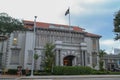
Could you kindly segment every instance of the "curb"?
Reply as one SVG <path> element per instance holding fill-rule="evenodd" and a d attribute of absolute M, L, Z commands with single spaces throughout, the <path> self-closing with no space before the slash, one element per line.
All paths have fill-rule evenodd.
<path fill-rule="evenodd" d="M 120 78 L 120 75 L 74 75 L 66 76 L 68 75 L 64 76 L 29 76 L 25 77 L 21 77 L 17 80 L 22 79 L 27 79 L 25 80 L 30 79 L 69 79 L 82 78 Z"/>

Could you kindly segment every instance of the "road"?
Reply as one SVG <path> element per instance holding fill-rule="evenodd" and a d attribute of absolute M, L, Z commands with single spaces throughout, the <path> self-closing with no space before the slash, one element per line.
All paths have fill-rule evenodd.
<path fill-rule="evenodd" d="M 78 79 L 50 79 L 53 80 L 120 80 L 120 78 L 80 78 Z M 41 79 L 40 78 L 40 80 L 41 80 Z M 47 80 L 47 79 L 46 78 L 46 80 Z"/>
<path fill-rule="evenodd" d="M 70 75 L 72 76 L 29 76 L 25 77 L 27 76 L 21 77 L 16 78 L 18 79 L 12 78 L 4 78 L 6 77 L 2 78 L 0 76 L 0 80 L 120 80 L 120 75 L 76 75 L 78 76 L 74 75 Z"/>
<path fill-rule="evenodd" d="M 20 79 L 17 80 L 120 80 L 120 75 L 71 75 L 69 76 L 35 76 L 23 77 Z"/>
<path fill-rule="evenodd" d="M 22 80 L 120 80 L 120 78 L 80 78 L 78 79 L 19 79 Z M 0 79 L 1 80 L 17 80 L 15 79 L 10 79 L 6 78 L 8 79 L 4 78 L 2 79 Z"/>

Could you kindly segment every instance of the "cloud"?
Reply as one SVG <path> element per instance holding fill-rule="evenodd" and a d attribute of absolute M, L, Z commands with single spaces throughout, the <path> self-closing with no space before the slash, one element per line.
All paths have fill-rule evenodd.
<path fill-rule="evenodd" d="M 105 40 L 100 40 L 100 47 L 101 49 L 105 49 L 107 53 L 112 53 L 114 47 L 115 48 L 120 48 L 119 42 L 120 43 L 119 41 L 115 41 L 111 39 L 107 39 Z"/>
<path fill-rule="evenodd" d="M 117 44 L 119 42 L 117 41 L 116 41 L 109 39 L 107 40 L 103 40 L 102 39 L 101 44 L 107 46 L 112 46 Z"/>
<path fill-rule="evenodd" d="M 88 15 L 92 15 L 107 14 L 113 12 L 114 8 L 115 10 L 115 5 L 118 9 L 119 7 L 114 4 L 116 4 L 120 2 L 119 0 L 78 0 L 76 1 L 77 3 L 73 5 L 71 5 L 72 11 L 73 14 L 76 15 L 83 15 L 81 16 L 85 15 L 90 16 Z"/>
<path fill-rule="evenodd" d="M 9 0 L 2 0 L 0 4 L 0 8 L 2 12 L 6 12 L 10 15 L 17 18 L 28 19 L 33 20 L 35 15 L 38 16 L 38 19 L 36 20 L 45 22 L 58 23 L 64 24 L 68 23 L 67 19 L 68 18 L 64 16 L 65 11 L 67 10 L 68 6 L 70 6 L 71 10 L 71 14 L 74 16 L 80 16 L 80 15 L 82 16 L 86 14 L 86 15 L 97 14 L 95 13 L 99 14 L 98 13 L 108 12 L 110 10 L 106 9 L 100 8 L 101 6 L 99 5 L 102 5 L 106 3 L 110 2 L 110 0 L 12 0 L 12 2 Z M 115 0 L 111 0 L 113 1 Z M 101 12 L 102 11 L 104 12 Z"/>
<path fill-rule="evenodd" d="M 66 21 L 66 16 L 65 18 L 64 14 L 69 5 L 71 8 L 71 14 L 79 16 L 83 14 L 93 14 L 95 8 L 94 6 L 102 4 L 107 1 L 105 0 L 12 0 L 12 2 L 8 0 L 3 0 L 2 2 L 1 0 L 0 7 L 1 11 L 6 12 L 12 16 L 15 17 L 20 18 L 33 20 L 33 19 L 35 15 L 38 16 L 38 20 L 41 21 L 50 22 L 61 23 L 65 24 L 69 22 Z M 95 11 L 99 13 L 99 10 L 95 9 L 97 10 Z"/>
<path fill-rule="evenodd" d="M 80 15 L 83 14 L 90 14 L 91 12 L 94 13 L 90 10 L 94 10 L 96 8 L 93 6 L 99 5 L 104 2 L 106 1 L 102 0 L 78 0 L 74 1 L 74 0 L 71 2 L 75 4 L 72 5 L 71 6 L 73 14 L 77 14 L 75 15 L 80 14 Z M 77 3 L 75 3 L 75 2 L 76 2 Z"/>
<path fill-rule="evenodd" d="M 17 0 L 12 0 L 12 2 L 7 0 L 3 0 L 0 4 L 1 11 L 6 12 L 10 15 L 14 17 L 20 18 L 33 20 L 35 15 L 38 16 L 37 20 L 40 21 L 47 22 L 62 23 L 66 23 L 65 17 L 64 14 L 67 8 L 68 8 L 65 2 L 67 0 L 61 0 L 63 1 L 59 0 L 21 0 L 15 1 Z"/>

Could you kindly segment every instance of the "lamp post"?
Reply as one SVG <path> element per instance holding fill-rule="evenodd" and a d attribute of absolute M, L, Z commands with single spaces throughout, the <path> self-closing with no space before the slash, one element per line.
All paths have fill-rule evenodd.
<path fill-rule="evenodd" d="M 33 53 L 32 62 L 31 75 L 32 76 L 33 76 L 34 68 L 34 59 L 35 47 L 35 41 L 36 29 L 36 20 L 37 16 L 34 16 L 34 26 L 33 30 L 34 28 L 33 37 Z"/>

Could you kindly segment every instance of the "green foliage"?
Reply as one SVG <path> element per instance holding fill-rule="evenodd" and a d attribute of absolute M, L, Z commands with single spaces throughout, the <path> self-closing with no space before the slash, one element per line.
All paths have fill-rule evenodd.
<path fill-rule="evenodd" d="M 100 58 L 99 63 L 99 67 L 101 71 L 104 70 L 103 65 L 104 63 L 102 57 L 103 59 L 103 56 L 107 54 L 105 51 L 106 50 L 100 50 L 99 53 L 99 60 Z"/>
<path fill-rule="evenodd" d="M 120 75 L 120 72 L 109 72 L 109 74 L 114 75 Z"/>
<path fill-rule="evenodd" d="M 99 74 L 100 75 L 105 74 L 109 74 L 111 72 L 104 70 L 102 71 L 98 70 L 94 70 L 93 69 L 92 74 L 98 75 Z"/>
<path fill-rule="evenodd" d="M 104 70 L 103 65 L 104 62 L 103 61 L 99 61 L 99 65 L 100 71 L 103 71 Z"/>
<path fill-rule="evenodd" d="M 99 53 L 99 58 L 102 59 L 104 55 L 108 54 L 104 51 L 106 50 L 100 50 Z"/>
<path fill-rule="evenodd" d="M 13 18 L 6 13 L 0 13 L 0 36 L 1 34 L 4 35 L 10 35 L 10 33 L 14 32 L 12 31 L 16 31 L 21 30 L 19 31 L 24 30 L 25 30 L 23 23 L 23 22 L 17 19 Z"/>
<path fill-rule="evenodd" d="M 17 73 L 17 69 L 9 69 L 7 74 L 16 75 Z"/>
<path fill-rule="evenodd" d="M 112 72 L 104 70 L 105 71 L 95 70 L 90 68 L 90 67 L 77 66 L 71 67 L 73 66 L 55 66 L 53 69 L 53 74 L 56 75 L 79 75 L 83 74 L 87 75 L 89 74 L 98 75 L 102 75 L 104 74 L 107 75 L 105 74 L 110 75 L 120 75 L 120 72 Z M 48 72 L 42 72 L 38 70 L 36 73 L 34 70 L 34 75 L 52 75 L 52 73 Z M 13 75 L 17 75 L 17 69 L 9 69 L 7 74 Z M 25 71 L 23 68 L 22 73 L 22 75 L 25 75 Z M 31 72 L 30 73 L 25 76 L 30 76 Z"/>
<path fill-rule="evenodd" d="M 74 75 L 87 74 L 92 74 L 93 69 L 89 67 L 79 66 L 55 66 L 53 69 L 53 74 L 58 75 Z"/>
<path fill-rule="evenodd" d="M 115 40 L 116 40 L 120 39 L 120 10 L 115 14 L 114 21 L 114 32 L 116 33 Z"/>
<path fill-rule="evenodd" d="M 40 72 L 35 72 L 34 75 L 52 75 L 52 73 L 50 72 L 42 72 L 38 71 Z"/>
<path fill-rule="evenodd" d="M 39 57 L 39 55 L 35 53 L 34 55 L 34 59 L 37 60 Z"/>
<path fill-rule="evenodd" d="M 15 69 L 8 69 L 8 73 L 7 74 L 13 75 L 17 75 L 17 71 L 19 70 Z M 25 75 L 25 70 L 23 68 L 22 73 L 22 75 Z M 31 73 L 27 74 L 30 75 L 30 74 Z"/>
<path fill-rule="evenodd" d="M 55 62 L 55 55 L 54 50 L 55 46 L 51 43 L 47 43 L 44 48 L 45 49 L 44 53 L 45 53 L 44 63 L 45 69 L 44 67 L 45 71 L 50 72 L 52 71 L 52 68 Z"/>
<path fill-rule="evenodd" d="M 35 61 L 34 68 L 35 66 L 35 71 L 37 71 L 37 61 L 40 56 L 36 53 L 34 55 L 34 61 L 35 59 L 34 63 Z"/>

